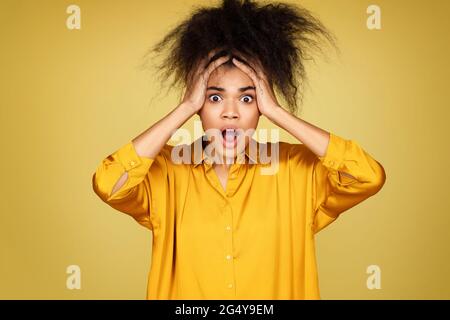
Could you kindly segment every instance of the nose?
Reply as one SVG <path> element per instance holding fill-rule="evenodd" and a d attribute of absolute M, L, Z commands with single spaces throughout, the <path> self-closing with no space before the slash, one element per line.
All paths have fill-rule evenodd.
<path fill-rule="evenodd" d="M 237 110 L 237 106 L 231 103 L 227 103 L 224 108 L 221 117 L 222 115 L 222 118 L 234 119 L 239 118 L 239 115 Z"/>

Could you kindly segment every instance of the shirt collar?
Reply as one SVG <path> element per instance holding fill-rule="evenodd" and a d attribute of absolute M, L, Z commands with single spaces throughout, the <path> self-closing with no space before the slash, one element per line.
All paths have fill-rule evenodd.
<path fill-rule="evenodd" d="M 205 149 L 208 143 L 207 139 L 205 135 L 196 140 L 191 144 L 191 156 L 192 164 L 196 167 L 201 164 L 204 163 L 211 165 L 213 161 L 213 157 L 209 157 L 205 151 Z M 243 153 L 238 155 L 235 162 L 239 164 L 243 164 L 243 157 L 245 157 L 245 163 L 252 164 L 258 163 L 259 159 L 260 146 L 258 142 L 251 137 L 249 143 L 247 144 Z M 251 145 L 255 146 L 250 150 Z"/>

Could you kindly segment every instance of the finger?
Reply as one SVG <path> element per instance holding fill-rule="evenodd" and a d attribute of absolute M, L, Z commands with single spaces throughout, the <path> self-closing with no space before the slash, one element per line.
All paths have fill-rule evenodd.
<path fill-rule="evenodd" d="M 221 57 L 213 61 L 208 67 L 205 71 L 205 75 L 209 77 L 209 76 L 216 68 L 224 63 L 229 60 L 230 56 L 228 55 Z"/>
<path fill-rule="evenodd" d="M 267 79 L 266 74 L 265 76 L 264 70 L 262 66 L 262 65 L 258 59 L 252 59 L 252 58 L 248 61 L 250 61 L 249 65 L 254 69 L 257 76 L 262 79 Z"/>
<path fill-rule="evenodd" d="M 211 58 L 215 55 L 221 50 L 224 48 L 217 48 L 210 51 L 207 56 L 197 61 L 194 65 L 191 71 L 191 75 L 190 79 L 193 79 L 201 75 L 205 70 L 210 62 Z"/>
<path fill-rule="evenodd" d="M 236 66 L 247 74 L 253 81 L 255 85 L 257 85 L 259 81 L 258 77 L 256 73 L 252 68 L 240 61 L 234 58 L 233 57 L 232 61 Z"/>
<path fill-rule="evenodd" d="M 259 59 L 252 57 L 247 57 L 245 63 L 243 64 L 247 63 L 254 71 L 257 76 L 261 79 L 267 80 L 267 77 L 264 71 L 263 65 Z"/>
<path fill-rule="evenodd" d="M 223 47 L 218 47 L 220 48 L 216 48 L 210 51 L 208 55 L 209 60 L 210 59 L 219 52 L 223 50 L 225 48 Z"/>
<path fill-rule="evenodd" d="M 203 69 L 206 69 L 211 60 L 216 54 L 222 50 L 223 50 L 223 47 L 219 47 L 212 50 L 208 53 L 207 58 L 206 56 L 203 60 L 203 65 L 202 63 Z"/>

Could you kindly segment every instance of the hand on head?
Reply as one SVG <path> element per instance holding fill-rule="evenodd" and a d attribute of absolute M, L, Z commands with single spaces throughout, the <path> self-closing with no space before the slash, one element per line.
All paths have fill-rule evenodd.
<path fill-rule="evenodd" d="M 208 56 L 202 59 L 192 70 L 188 77 L 189 81 L 185 91 L 184 96 L 182 103 L 187 105 L 191 107 L 196 113 L 201 109 L 204 103 L 208 81 L 210 74 L 218 67 L 230 59 L 230 55 L 223 56 L 215 60 L 210 63 L 211 58 L 221 49 L 216 49 L 209 52 Z"/>

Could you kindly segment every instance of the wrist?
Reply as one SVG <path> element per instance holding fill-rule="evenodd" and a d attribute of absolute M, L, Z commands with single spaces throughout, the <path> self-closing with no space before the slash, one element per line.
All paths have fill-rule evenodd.
<path fill-rule="evenodd" d="M 269 109 L 270 111 L 265 114 L 266 117 L 273 122 L 278 125 L 280 121 L 280 119 L 283 115 L 283 113 L 284 109 L 281 106 L 277 105 Z"/>
<path fill-rule="evenodd" d="M 180 109 L 187 113 L 191 116 L 197 113 L 199 111 L 193 105 L 186 102 L 183 102 L 178 105 L 178 109 Z"/>

